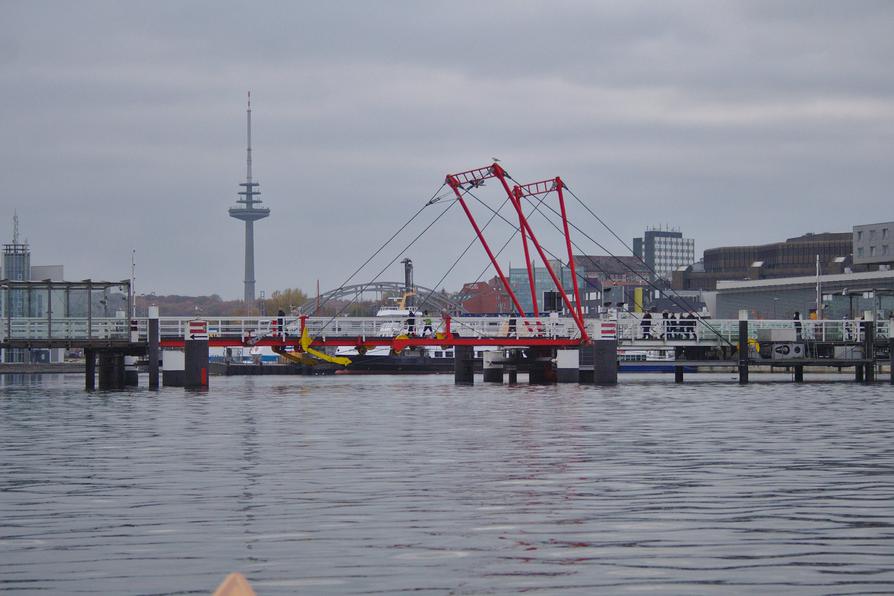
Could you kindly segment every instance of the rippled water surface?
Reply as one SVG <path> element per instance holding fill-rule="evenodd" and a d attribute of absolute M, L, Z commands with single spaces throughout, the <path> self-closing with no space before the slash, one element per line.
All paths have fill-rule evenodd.
<path fill-rule="evenodd" d="M 861 386 L 850 383 L 753 384 L 744 388 L 730 382 L 671 384 L 664 377 L 630 378 L 615 388 L 499 386 L 454 387 L 451 377 L 214 377 L 208 394 L 171 389 L 86 394 L 78 375 L 0 384 L 0 593 L 209 593 L 228 571 L 242 570 L 260 594 L 418 593 L 422 594 L 567 593 L 762 593 L 857 594 L 894 592 L 894 388 L 888 385 Z"/>

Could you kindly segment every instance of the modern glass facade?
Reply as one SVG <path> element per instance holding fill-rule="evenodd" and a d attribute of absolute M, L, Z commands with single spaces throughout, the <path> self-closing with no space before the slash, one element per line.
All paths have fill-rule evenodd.
<path fill-rule="evenodd" d="M 517 297 L 523 309 L 528 313 L 533 313 L 533 304 L 528 276 L 527 268 L 509 268 L 509 280 L 510 286 Z M 534 267 L 535 290 L 537 294 L 538 306 L 542 309 L 544 292 L 557 290 L 548 270 L 544 267 Z M 549 264 L 562 283 L 563 288 L 570 297 L 573 292 L 573 286 L 570 269 L 563 263 L 553 259 Z"/>

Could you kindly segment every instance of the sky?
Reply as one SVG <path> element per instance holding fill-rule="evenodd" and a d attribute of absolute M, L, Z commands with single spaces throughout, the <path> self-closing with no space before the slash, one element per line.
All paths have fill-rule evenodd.
<path fill-rule="evenodd" d="M 245 102 L 251 89 L 253 113 L 253 173 L 272 216 L 255 224 L 256 288 L 266 292 L 295 287 L 310 292 L 337 287 L 438 192 L 447 174 L 490 164 L 494 156 L 521 183 L 561 176 L 573 192 L 625 241 L 620 243 L 572 197 L 568 206 L 577 252 L 621 254 L 649 226 L 674 226 L 696 241 L 696 253 L 718 246 L 774 242 L 809 232 L 850 231 L 852 225 L 894 219 L 894 3 L 887 1 L 535 2 L 531 1 L 227 2 L 223 1 L 55 2 L 2 0 L 0 26 L 0 174 L 0 240 L 10 241 L 14 210 L 32 249 L 32 264 L 64 264 L 66 279 L 128 279 L 135 250 L 137 293 L 243 296 L 243 224 L 227 216 L 245 176 Z M 414 261 L 417 284 L 436 285 L 474 236 L 468 221 L 456 203 L 445 200 L 425 208 L 351 283 L 402 279 L 401 252 L 427 225 L 436 222 L 405 253 Z M 474 245 L 439 286 L 452 290 L 480 276 L 488 261 L 482 247 Z M 561 255 L 563 241 L 543 215 L 531 214 L 531 224 L 546 249 Z M 484 231 L 496 251 L 513 232 L 498 219 Z M 505 199 L 498 183 L 473 192 L 495 210 Z M 522 266 L 518 238 L 499 255 L 503 268 Z M 491 212 L 470 197 L 470 208 L 483 225 Z"/>

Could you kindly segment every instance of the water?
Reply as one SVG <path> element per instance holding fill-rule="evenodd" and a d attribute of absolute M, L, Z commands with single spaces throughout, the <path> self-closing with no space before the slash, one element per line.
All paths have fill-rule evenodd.
<path fill-rule="evenodd" d="M 735 385 L 729 375 L 688 377 L 685 385 L 668 384 L 665 377 L 624 378 L 616 388 L 497 386 L 453 387 L 452 377 L 268 377 L 214 378 L 207 394 L 174 389 L 85 394 L 78 375 L 0 384 L 0 593 L 209 593 L 228 571 L 243 571 L 260 594 L 368 594 L 643 593 L 683 594 L 750 593 L 858 594 L 894 593 L 894 387 L 833 383 Z M 687 382 L 710 377 L 724 383 Z"/>

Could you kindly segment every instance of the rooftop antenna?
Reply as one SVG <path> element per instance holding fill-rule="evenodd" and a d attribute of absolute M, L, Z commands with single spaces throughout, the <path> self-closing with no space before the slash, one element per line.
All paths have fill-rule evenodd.
<path fill-rule="evenodd" d="M 19 219 L 16 211 L 14 211 L 13 222 L 13 233 L 12 244 L 19 244 Z"/>

